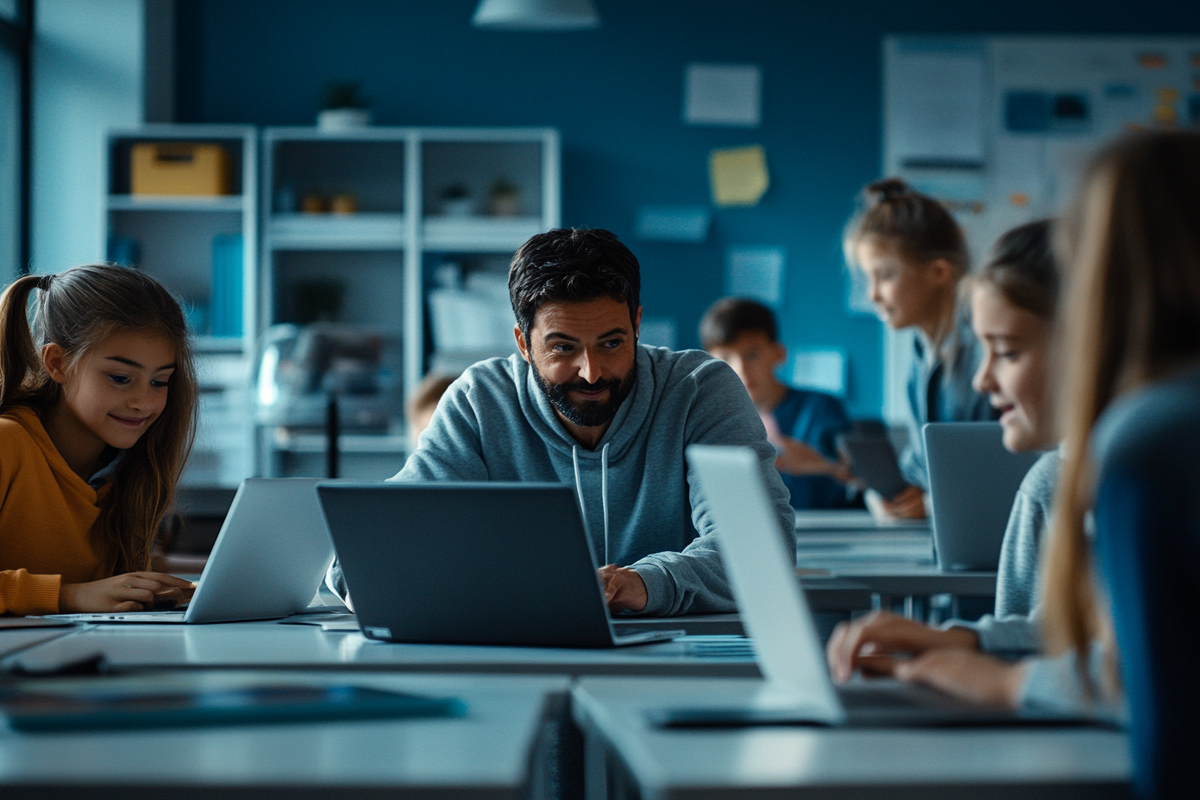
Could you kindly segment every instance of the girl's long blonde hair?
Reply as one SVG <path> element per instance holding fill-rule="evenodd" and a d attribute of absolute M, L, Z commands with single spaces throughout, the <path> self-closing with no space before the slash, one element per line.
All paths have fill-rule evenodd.
<path fill-rule="evenodd" d="M 1067 268 L 1065 314 L 1066 385 L 1059 418 L 1064 423 L 1065 449 L 1047 552 L 1044 590 L 1046 643 L 1052 653 L 1074 648 L 1084 665 L 1091 640 L 1111 641 L 1110 623 L 1101 615 L 1093 587 L 1090 550 L 1085 533 L 1086 518 L 1095 496 L 1095 470 L 1089 455 L 1089 437 L 1100 415 L 1121 394 L 1168 375 L 1200 357 L 1200 133 L 1175 131 L 1135 134 L 1116 141 L 1098 154 L 1085 174 L 1076 203 L 1061 227 L 1060 248 Z"/>
<path fill-rule="evenodd" d="M 131 331 L 163 336 L 174 346 L 176 368 L 169 380 L 168 399 L 162 414 L 121 458 L 92 534 L 97 551 L 115 559 L 115 574 L 149 568 L 151 549 L 161 521 L 173 503 L 175 488 L 194 441 L 199 387 L 182 308 L 160 283 L 137 270 L 109 265 L 84 265 L 56 275 L 28 275 L 13 282 L 0 298 L 0 413 L 20 404 L 31 407 L 40 415 L 61 400 L 61 387 L 47 375 L 40 353 L 43 345 L 56 342 L 66 352 L 68 372 L 80 358 L 114 334 Z M 34 289 L 38 289 L 33 329 L 28 318 L 29 298 Z"/>

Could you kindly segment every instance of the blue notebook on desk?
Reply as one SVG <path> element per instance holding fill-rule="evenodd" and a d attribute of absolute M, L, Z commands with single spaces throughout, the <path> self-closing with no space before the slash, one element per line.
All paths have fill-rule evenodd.
<path fill-rule="evenodd" d="M 51 732 L 195 727 L 229 725 L 296 723 L 419 717 L 456 717 L 466 715 L 466 705 L 458 698 L 438 698 L 350 685 L 316 686 L 294 685 L 266 685 L 249 687 L 148 692 L 132 690 L 110 691 L 100 686 L 59 691 L 11 692 L 0 694 L 0 708 L 12 729 L 23 732 Z"/>

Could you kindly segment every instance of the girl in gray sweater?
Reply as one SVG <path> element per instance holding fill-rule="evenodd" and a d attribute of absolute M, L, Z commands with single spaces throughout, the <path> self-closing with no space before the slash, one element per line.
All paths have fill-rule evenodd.
<path fill-rule="evenodd" d="M 1036 591 L 1039 555 L 1053 497 L 1058 470 L 1057 431 L 1053 416 L 1051 347 L 1059 280 L 1052 253 L 1049 221 L 1043 220 L 1012 229 L 998 240 L 988 265 L 970 281 L 969 292 L 974 330 L 984 354 L 974 379 L 976 390 L 989 396 L 992 405 L 999 411 L 1005 447 L 1013 451 L 1047 451 L 1026 476 L 1018 492 L 1003 542 L 997 582 L 996 612 L 975 623 L 953 622 L 941 630 L 891 613 L 877 613 L 837 628 L 828 646 L 829 665 L 834 678 L 845 681 L 855 670 L 889 672 L 892 662 L 888 654 L 905 653 L 914 655 L 940 648 L 952 647 L 993 652 L 1032 652 L 1038 650 Z"/>

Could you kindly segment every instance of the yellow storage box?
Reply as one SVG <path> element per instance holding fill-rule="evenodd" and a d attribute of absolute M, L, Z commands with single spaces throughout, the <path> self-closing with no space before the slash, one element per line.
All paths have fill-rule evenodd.
<path fill-rule="evenodd" d="M 184 142 L 146 142 L 133 145 L 131 155 L 131 192 L 135 195 L 181 195 L 204 196 L 226 195 L 230 193 L 230 159 L 226 148 L 216 144 Z"/>

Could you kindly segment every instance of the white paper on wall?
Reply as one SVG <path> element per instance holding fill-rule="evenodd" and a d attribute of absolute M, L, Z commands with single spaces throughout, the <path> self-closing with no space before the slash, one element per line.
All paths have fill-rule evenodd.
<path fill-rule="evenodd" d="M 984 104 L 984 55 L 982 51 L 901 50 L 889 65 L 888 126 L 895 155 L 901 163 L 916 161 L 952 161 L 981 162 L 985 157 Z"/>

